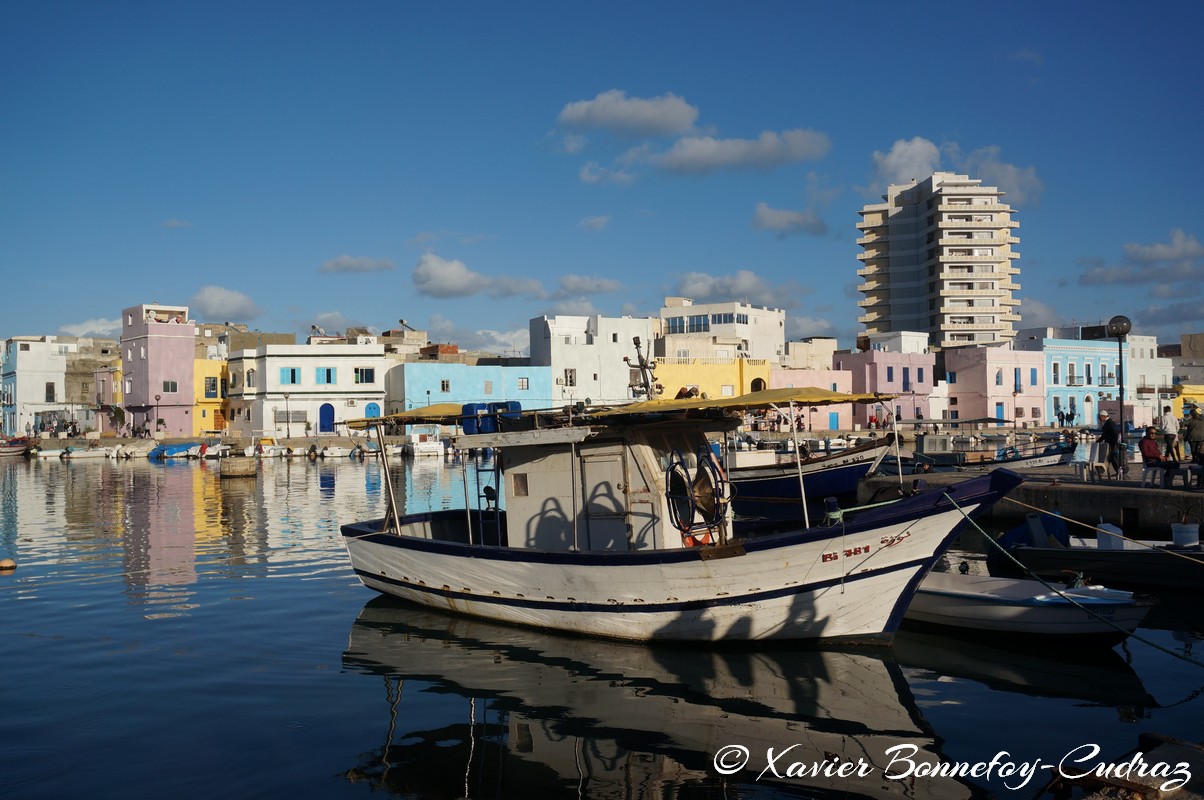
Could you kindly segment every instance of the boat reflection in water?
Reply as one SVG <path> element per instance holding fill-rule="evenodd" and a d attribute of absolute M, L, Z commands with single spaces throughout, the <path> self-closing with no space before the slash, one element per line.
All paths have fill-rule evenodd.
<path fill-rule="evenodd" d="M 896 635 L 891 648 L 896 659 L 905 667 L 921 670 L 923 675 L 935 680 L 958 678 L 975 681 L 995 690 L 1037 697 L 1066 698 L 1080 701 L 1083 706 L 1115 707 L 1120 719 L 1129 722 L 1143 718 L 1159 704 L 1147 691 L 1139 676 L 1116 650 L 1102 646 L 1049 651 L 1015 648 L 1001 649 L 982 642 L 968 641 L 964 638 L 908 630 Z"/>
<path fill-rule="evenodd" d="M 891 660 L 889 650 L 843 651 L 800 648 L 716 649 L 665 647 L 564 636 L 440 614 L 384 597 L 368 602 L 352 628 L 342 663 L 349 669 L 386 677 L 381 720 L 382 743 L 346 775 L 393 793 L 421 796 L 497 797 L 521 791 L 524 797 L 563 792 L 594 799 L 714 795 L 717 787 L 747 786 L 806 796 L 964 798 L 975 796 L 973 787 L 947 777 L 896 779 L 885 776 L 893 748 L 915 749 L 914 761 L 941 761 L 937 740 L 918 712 L 900 667 Z M 715 757 L 736 745 L 748 749 L 746 768 L 725 777 L 716 768 Z M 455 721 L 432 728 L 429 691 L 452 699 L 442 717 Z M 842 762 L 865 765 L 860 774 L 826 776 L 823 768 Z M 787 777 L 791 763 L 822 773 Z M 793 746 L 768 772 L 770 750 L 779 754 Z M 408 719 L 422 719 L 424 728 L 408 729 Z M 424 713 L 407 713 L 407 703 L 420 705 Z"/>

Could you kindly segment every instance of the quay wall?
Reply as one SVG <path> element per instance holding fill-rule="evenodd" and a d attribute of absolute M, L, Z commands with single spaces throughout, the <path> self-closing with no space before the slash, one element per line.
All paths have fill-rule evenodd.
<path fill-rule="evenodd" d="M 1141 534 L 1141 538 L 1171 540 L 1170 524 L 1185 522 L 1204 522 L 1204 490 L 1197 489 L 1141 487 L 1138 480 L 1087 482 L 1077 478 L 1069 467 L 1052 467 L 1025 472 L 1027 480 L 1009 493 L 980 524 L 989 531 L 991 527 L 1001 530 L 1023 521 L 1026 514 L 1038 511 L 1049 511 L 1086 526 L 1096 526 L 1102 521 L 1120 526 L 1127 535 Z M 903 485 L 911 488 L 913 479 L 922 478 L 930 488 L 948 485 L 970 477 L 967 472 L 931 473 L 922 476 L 902 475 Z M 899 476 L 866 478 L 859 487 L 858 502 L 868 502 L 879 488 L 899 485 Z M 1091 535 L 1091 530 L 1071 524 L 1071 535 Z"/>

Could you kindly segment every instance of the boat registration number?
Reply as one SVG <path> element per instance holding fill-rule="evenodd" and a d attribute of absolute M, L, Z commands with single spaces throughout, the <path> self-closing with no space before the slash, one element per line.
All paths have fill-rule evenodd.
<path fill-rule="evenodd" d="M 866 545 L 846 549 L 842 551 L 831 552 L 822 554 L 821 559 L 822 564 L 838 560 L 842 557 L 846 558 L 868 554 L 871 550 L 871 546 Z"/>

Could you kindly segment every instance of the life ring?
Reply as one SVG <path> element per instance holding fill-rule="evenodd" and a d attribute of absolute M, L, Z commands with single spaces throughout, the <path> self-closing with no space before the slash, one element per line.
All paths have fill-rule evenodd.
<path fill-rule="evenodd" d="M 694 534 L 687 534 L 683 535 L 683 543 L 688 547 L 694 547 L 705 546 L 713 544 L 713 537 L 710 531 L 704 531 Z"/>

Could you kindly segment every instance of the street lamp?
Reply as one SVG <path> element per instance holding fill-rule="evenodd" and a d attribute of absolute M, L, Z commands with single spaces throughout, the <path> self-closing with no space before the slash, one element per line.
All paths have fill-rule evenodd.
<path fill-rule="evenodd" d="M 291 416 L 289 410 L 289 406 L 288 402 L 290 397 L 289 393 L 284 393 L 283 396 L 286 406 L 286 438 L 291 440 Z"/>
<path fill-rule="evenodd" d="M 1013 399 L 1013 438 L 1015 438 L 1017 426 L 1018 397 L 1019 391 L 1015 389 L 1012 393 Z"/>

